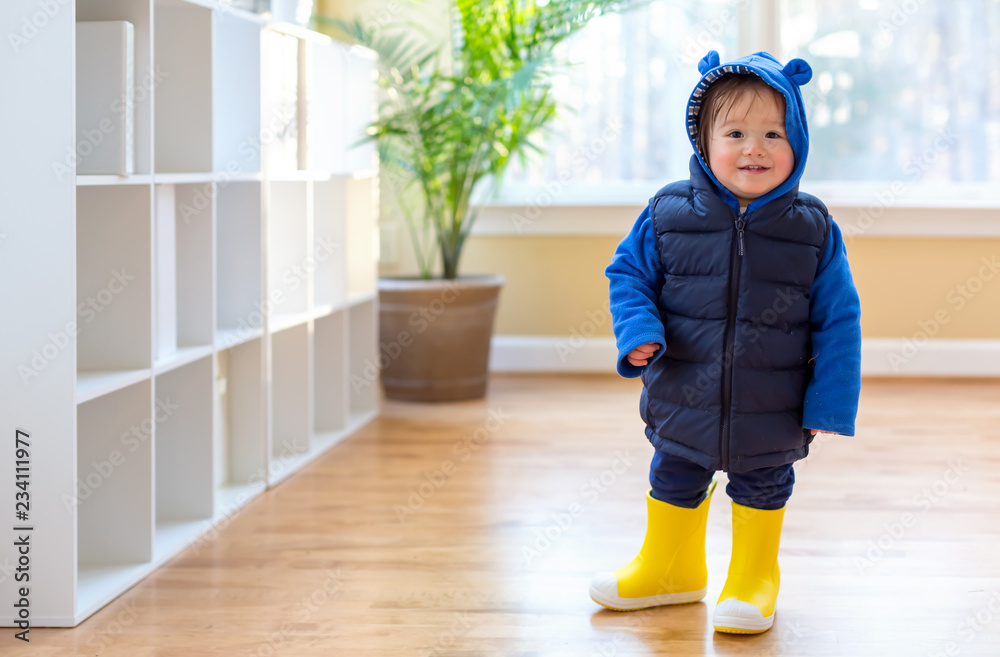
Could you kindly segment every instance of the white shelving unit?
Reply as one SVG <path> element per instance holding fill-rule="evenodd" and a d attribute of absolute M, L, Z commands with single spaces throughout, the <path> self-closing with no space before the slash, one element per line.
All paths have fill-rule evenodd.
<path fill-rule="evenodd" d="M 377 164 L 372 146 L 352 147 L 375 112 L 372 56 L 319 34 L 236 9 L 223 0 L 81 0 L 62 4 L 35 33 L 22 31 L 40 13 L 36 0 L 11 0 L 0 21 L 3 33 L 19 36 L 0 55 L 0 74 L 11 97 L 34 98 L 33 103 L 0 103 L 2 124 L 16 126 L 0 161 L 0 272 L 6 281 L 3 306 L 11 315 L 0 331 L 6 377 L 0 377 L 0 425 L 11 443 L 16 429 L 30 435 L 31 514 L 19 523 L 31 531 L 30 576 L 31 625 L 75 626 L 247 504 L 377 415 L 377 381 L 369 381 L 377 350 Z M 75 29 L 79 21 L 128 21 L 134 25 L 134 175 L 75 175 L 91 127 L 75 125 L 76 75 Z M 0 524 L 0 566 L 17 562 L 10 519 Z M 14 491 L 14 449 L 0 450 L 0 490 Z M 21 583 L 0 571 L 0 601 L 13 600 Z M 11 604 L 0 605 L 0 626 L 14 626 Z M 115 112 L 122 98 L 95 99 Z"/>

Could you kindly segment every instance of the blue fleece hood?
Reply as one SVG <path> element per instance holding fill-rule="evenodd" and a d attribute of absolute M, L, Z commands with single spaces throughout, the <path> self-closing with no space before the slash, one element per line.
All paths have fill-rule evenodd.
<path fill-rule="evenodd" d="M 772 87 L 781 92 L 786 101 L 785 128 L 795 156 L 795 166 L 789 178 L 775 189 L 750 203 L 748 211 L 758 208 L 773 199 L 782 196 L 797 186 L 806 165 L 809 141 L 804 103 L 799 88 L 812 78 L 812 69 L 808 63 L 798 58 L 792 59 L 784 67 L 768 52 L 758 52 L 722 64 L 717 51 L 713 50 L 700 60 L 698 67 L 702 77 L 692 93 L 688 103 L 687 130 L 696 157 L 702 168 L 715 185 L 721 197 L 739 213 L 739 203 L 735 196 L 721 184 L 709 168 L 704 156 L 697 148 L 697 119 L 704 94 L 711 84 L 727 73 L 746 74 L 755 74 Z"/>

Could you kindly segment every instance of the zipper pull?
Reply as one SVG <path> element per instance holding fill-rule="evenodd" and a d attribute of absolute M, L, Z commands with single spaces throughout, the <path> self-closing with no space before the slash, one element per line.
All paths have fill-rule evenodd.
<path fill-rule="evenodd" d="M 740 256 L 744 256 L 744 244 L 743 240 L 744 234 L 744 230 L 746 223 L 743 217 L 745 215 L 740 215 L 736 221 L 736 227 L 738 232 L 739 250 L 738 252 Z"/>

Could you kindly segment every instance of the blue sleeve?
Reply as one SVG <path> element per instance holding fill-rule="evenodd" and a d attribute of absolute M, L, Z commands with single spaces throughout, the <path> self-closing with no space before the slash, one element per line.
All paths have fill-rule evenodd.
<path fill-rule="evenodd" d="M 860 364 L 861 356 L 860 300 L 850 270 L 843 238 L 839 228 L 831 219 L 831 233 L 811 289 L 810 304 L 810 317 L 813 363 L 814 367 L 812 379 L 807 388 L 804 404 L 803 427 L 853 437 L 861 384 Z"/>
<path fill-rule="evenodd" d="M 609 279 L 610 308 L 618 352 L 617 372 L 623 377 L 634 378 L 640 375 L 647 366 L 637 367 L 629 363 L 625 358 L 630 351 L 645 343 L 658 343 L 660 348 L 649 362 L 653 362 L 661 356 L 665 349 L 665 335 L 658 308 L 657 301 L 664 282 L 650 213 L 648 205 L 640 215 L 630 232 L 619 244 L 612 260 L 604 272 Z"/>

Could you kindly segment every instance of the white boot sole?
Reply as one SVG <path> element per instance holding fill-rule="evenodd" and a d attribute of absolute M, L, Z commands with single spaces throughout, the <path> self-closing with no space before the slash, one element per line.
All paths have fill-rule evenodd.
<path fill-rule="evenodd" d="M 702 600 L 707 592 L 707 587 L 696 591 L 657 595 L 635 598 L 623 598 L 618 595 L 618 580 L 612 571 L 595 574 L 589 589 L 590 597 L 599 604 L 610 609 L 618 611 L 630 611 L 665 605 L 688 604 Z"/>
<path fill-rule="evenodd" d="M 732 599 L 718 603 L 713 615 L 713 625 L 717 631 L 733 633 L 760 633 L 768 630 L 773 626 L 774 614 L 764 617 L 758 608 L 749 603 Z"/>

